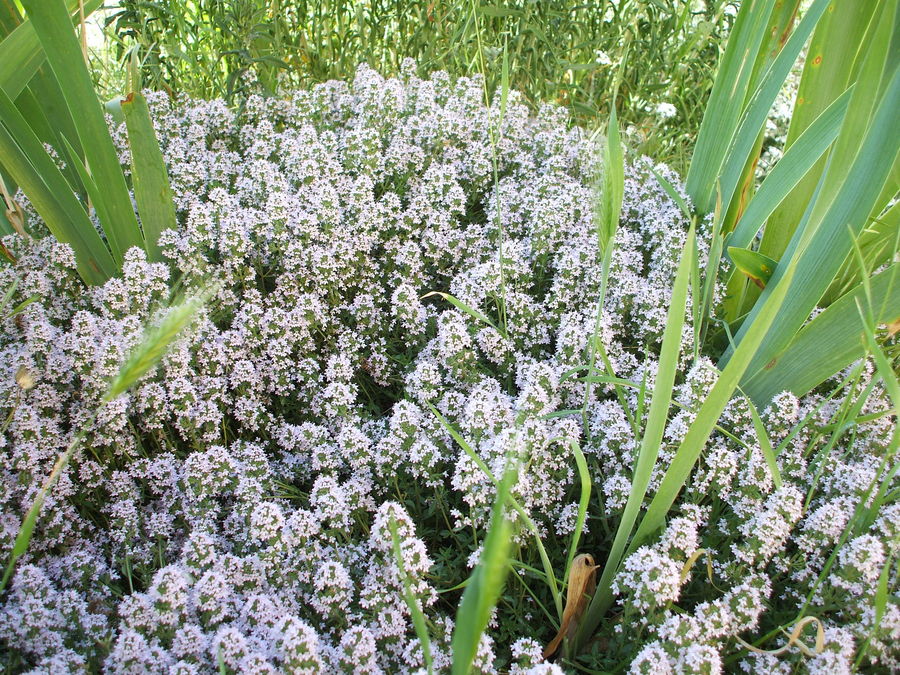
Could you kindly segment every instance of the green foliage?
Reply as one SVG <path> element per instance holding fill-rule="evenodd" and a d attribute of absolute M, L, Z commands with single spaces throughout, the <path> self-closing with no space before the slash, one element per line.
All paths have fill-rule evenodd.
<path fill-rule="evenodd" d="M 2 171 L 23 190 L 52 234 L 73 247 L 80 275 L 89 284 L 100 284 L 120 269 L 125 251 L 135 245 L 146 249 L 151 260 L 159 260 L 157 241 L 161 230 L 177 225 L 163 159 L 154 135 L 146 104 L 139 92 L 132 92 L 125 107 L 132 157 L 135 195 L 144 228 L 138 223 L 127 184 L 85 61 L 83 52 L 72 26 L 72 10 L 81 9 L 78 2 L 25 0 L 26 20 L 15 26 L 9 20 L 8 33 L 0 44 L 0 141 Z M 59 156 L 65 158 L 66 169 L 60 169 L 43 145 L 52 145 Z M 89 217 L 92 206 L 102 227 L 102 238 Z M 82 7 L 85 14 L 100 5 L 95 0 Z"/>
<path fill-rule="evenodd" d="M 723 317 L 732 324 L 742 319 L 734 340 L 739 344 L 748 335 L 765 301 L 785 279 L 787 266 L 797 267 L 792 286 L 764 344 L 749 365 L 741 386 L 757 404 L 766 403 L 773 394 L 787 388 L 799 396 L 850 362 L 846 358 L 860 350 L 843 348 L 841 361 L 827 358 L 829 373 L 819 367 L 773 371 L 782 357 L 788 354 L 796 365 L 800 348 L 810 349 L 808 337 L 798 343 L 798 332 L 829 289 L 828 303 L 837 301 L 842 293 L 853 293 L 858 279 L 847 267 L 853 240 L 865 230 L 869 262 L 887 263 L 892 237 L 890 225 L 868 227 L 870 220 L 886 223 L 877 217 L 896 193 L 895 164 L 900 142 L 895 132 L 898 95 L 896 2 L 871 3 L 871 10 L 840 10 L 853 15 L 853 39 L 828 40 L 838 29 L 828 0 L 816 0 L 760 77 L 749 72 L 747 54 L 762 54 L 764 27 L 772 20 L 775 3 L 759 0 L 742 4 L 704 118 L 686 185 L 700 212 L 712 210 L 717 189 L 722 199 L 714 237 L 728 238 L 729 256 L 743 276 L 732 273 L 727 288 Z M 827 17 L 816 30 L 795 108 L 801 110 L 800 119 L 792 123 L 787 153 L 750 200 L 739 187 L 759 152 L 758 136 L 777 93 L 801 49 L 823 16 Z M 832 313 L 826 325 L 838 333 L 828 338 L 843 345 L 858 340 L 859 321 L 846 311 Z M 758 252 L 748 246 L 764 227 L 764 244 Z M 719 258 L 711 255 L 706 277 L 713 278 Z M 828 75 L 819 68 L 827 44 Z M 734 348 L 728 349 L 721 363 L 727 365 Z M 811 180 L 816 190 L 806 190 Z"/>
<path fill-rule="evenodd" d="M 518 476 L 513 459 L 498 486 L 489 528 L 478 564 L 470 577 L 457 611 L 452 641 L 452 675 L 467 675 L 475 658 L 481 637 L 490 619 L 490 615 L 501 594 L 509 567 L 509 557 L 513 533 L 512 523 L 504 512 L 511 488 Z"/>
<path fill-rule="evenodd" d="M 727 33 L 731 20 L 722 0 L 713 0 L 695 12 L 688 0 L 575 4 L 561 0 L 534 2 L 516 0 L 500 3 L 466 0 L 397 2 L 347 2 L 343 0 L 244 0 L 226 3 L 202 0 L 122 0 L 119 10 L 109 18 L 108 32 L 119 42 L 119 57 L 127 60 L 135 47 L 141 54 L 142 70 L 147 86 L 204 97 L 241 98 L 253 90 L 273 95 L 280 89 L 352 76 L 360 62 L 366 62 L 385 76 L 399 73 L 405 57 L 414 59 L 420 75 L 443 69 L 455 77 L 480 71 L 479 60 L 483 56 L 488 89 L 493 92 L 502 88 L 504 47 L 508 56 L 509 87 L 523 92 L 533 105 L 552 100 L 570 108 L 580 122 L 603 119 L 610 111 L 608 98 L 616 73 L 623 64 L 617 102 L 623 126 L 632 126 L 640 141 L 637 150 L 683 164 L 684 133 L 693 134 L 700 124 L 698 114 L 712 81 L 712 69 L 718 54 L 717 42 Z M 676 124 L 661 121 L 652 108 L 659 102 L 670 102 L 677 110 Z M 627 50 L 641 57 L 624 63 Z"/>
<path fill-rule="evenodd" d="M 673 387 L 677 373 L 688 294 L 688 287 L 693 261 L 695 231 L 692 226 L 685 243 L 675 280 L 666 323 L 655 386 L 648 415 L 636 461 L 630 492 L 609 554 L 606 559 L 596 593 L 582 623 L 578 643 L 583 644 L 584 639 L 591 635 L 609 606 L 607 601 L 612 599 L 611 585 L 621 562 L 630 536 L 647 492 L 652 471 L 657 459 L 671 403 Z"/>

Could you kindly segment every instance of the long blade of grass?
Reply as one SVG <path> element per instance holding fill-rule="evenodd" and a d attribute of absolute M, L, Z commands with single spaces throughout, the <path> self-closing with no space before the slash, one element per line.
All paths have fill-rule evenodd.
<path fill-rule="evenodd" d="M 413 625 L 423 651 L 423 657 L 428 675 L 433 672 L 433 660 L 431 652 L 431 642 L 425 617 L 418 600 L 412 590 L 412 585 L 403 563 L 403 554 L 396 523 L 392 517 L 389 524 L 392 540 L 392 548 L 394 560 L 398 567 L 403 589 L 403 597 L 412 617 Z"/>
<path fill-rule="evenodd" d="M 653 532 L 661 527 L 667 513 L 687 479 L 725 407 L 737 388 L 738 384 L 753 356 L 766 339 L 770 328 L 787 295 L 787 284 L 771 294 L 757 320 L 752 325 L 745 340 L 741 343 L 702 405 L 676 453 L 662 480 L 661 484 L 637 530 L 629 548 L 629 552 L 634 550 Z M 788 268 L 785 278 L 791 279 L 795 270 Z"/>
<path fill-rule="evenodd" d="M 785 156 L 808 128 L 847 88 L 853 81 L 855 69 L 859 67 L 858 53 L 866 30 L 879 4 L 873 2 L 834 2 L 830 9 L 820 20 L 810 43 L 791 118 L 790 126 L 785 144 Z M 789 198 L 784 200 L 769 219 L 760 246 L 760 252 L 774 259 L 781 258 L 802 216 L 825 166 L 824 157 L 813 166 L 804 178 L 792 190 Z"/>
<path fill-rule="evenodd" d="M 37 72 L 44 60 L 45 56 L 31 22 L 26 20 L 13 29 L 0 43 L 0 89 L 4 90 L 10 98 L 15 99 Z M 70 17 L 77 18 L 79 13 L 79 0 L 67 0 L 67 7 Z M 87 0 L 84 4 L 85 15 L 89 15 L 102 4 L 102 0 Z"/>
<path fill-rule="evenodd" d="M 761 404 L 787 389 L 800 397 L 835 373 L 864 356 L 865 350 L 862 340 L 862 328 L 857 309 L 857 300 L 864 297 L 865 289 L 861 284 L 832 304 L 801 329 L 789 346 L 775 361 L 749 375 L 741 388 L 755 401 Z M 876 307 L 876 321 L 883 323 L 900 317 L 900 263 L 896 263 L 870 279 L 873 296 L 884 301 Z"/>
<path fill-rule="evenodd" d="M 681 348 L 682 334 L 687 304 L 688 287 L 693 261 L 695 231 L 692 225 L 688 233 L 675 279 L 665 328 L 657 373 L 647 420 L 633 472 L 632 484 L 627 502 L 621 516 L 612 547 L 606 559 L 599 584 L 600 589 L 610 586 L 618 569 L 648 488 L 653 468 L 656 462 L 668 416 Z M 599 595 L 595 596 L 585 615 L 580 632 L 584 636 L 588 636 L 598 625 L 604 610 L 600 610 Z"/>
<path fill-rule="evenodd" d="M 722 372 L 697 414 L 675 454 L 624 555 L 628 555 L 641 545 L 649 536 L 663 526 L 666 515 L 680 492 L 698 459 L 722 412 L 736 390 L 740 379 L 753 355 L 765 339 L 768 330 L 786 296 L 786 286 L 781 286 L 770 296 L 744 342 L 736 350 L 733 358 Z M 611 586 L 614 573 L 605 576 L 605 583 L 600 583 L 588 612 L 590 623 L 586 621 L 579 636 L 580 645 L 589 636 L 613 602 Z M 784 277 L 790 279 L 795 267 L 790 265 Z"/>
<path fill-rule="evenodd" d="M 492 512 L 489 528 L 478 564 L 473 572 L 459 605 L 451 643 L 452 653 L 452 675 L 467 675 L 475 657 L 482 634 L 487 626 L 491 612 L 502 592 L 509 567 L 509 556 L 514 528 L 503 512 L 511 489 L 517 478 L 517 471 L 511 467 L 505 471 L 503 479 L 499 484 Z"/>
<path fill-rule="evenodd" d="M 745 396 L 751 415 L 754 429 L 760 449 L 767 463 L 768 468 L 773 480 L 774 488 L 779 489 L 782 485 L 782 480 L 775 453 L 769 435 L 757 409 L 752 400 Z"/>
<path fill-rule="evenodd" d="M 846 176 L 833 197 L 827 194 L 830 173 L 838 156 L 833 153 L 819 196 L 829 203 L 823 212 L 817 203 L 806 226 L 795 233 L 788 254 L 797 261 L 797 271 L 792 288 L 775 322 L 769 338 L 751 363 L 750 372 L 755 372 L 778 356 L 790 343 L 830 284 L 849 253 L 854 238 L 861 230 L 900 149 L 900 134 L 896 134 L 897 112 L 900 107 L 900 72 L 893 58 L 886 76 L 884 93 L 876 107 L 849 172 L 841 168 L 835 169 Z M 841 134 L 857 136 L 860 130 L 847 128 L 854 103 L 864 89 L 857 83 Z M 736 338 L 740 345 L 759 310 L 761 302 L 757 302 Z M 783 282 L 781 271 L 783 266 L 779 265 L 771 282 L 761 296 L 760 300 Z M 890 38 L 883 35 L 886 52 Z M 880 57 L 887 62 L 887 53 Z M 869 102 L 861 102 L 866 108 Z M 849 224 L 849 233 L 845 228 Z"/>
<path fill-rule="evenodd" d="M 686 189 L 699 213 L 710 213 L 715 203 L 716 182 L 724 161 L 722 146 L 729 147 L 740 120 L 752 79 L 754 62 L 764 40 L 770 17 L 776 4 L 775 0 L 749 0 L 741 4 L 719 67 L 702 122 L 687 178 Z"/>
<path fill-rule="evenodd" d="M 771 215 L 829 148 L 837 137 L 850 99 L 852 88 L 847 90 L 832 103 L 804 132 L 788 149 L 772 170 L 768 173 L 728 239 L 728 245 L 743 248 L 748 247 Z"/>
<path fill-rule="evenodd" d="M 562 601 L 551 562 L 542 541 L 537 526 L 518 501 L 513 494 L 508 494 L 508 500 L 534 538 L 544 570 L 544 576 L 555 602 L 558 615 L 561 619 L 563 612 Z M 460 446 L 484 474 L 494 485 L 499 490 L 500 482 L 487 465 L 471 446 L 453 427 L 449 422 L 432 404 L 428 405 L 442 426 Z"/>
<path fill-rule="evenodd" d="M 152 123 L 146 99 L 140 92 L 132 92 L 120 104 L 125 118 L 132 158 L 132 171 L 134 192 L 140 217 L 148 259 L 152 261 L 160 261 L 162 257 L 158 242 L 160 233 L 165 230 L 177 228 L 176 213 L 165 162 Z"/>
<path fill-rule="evenodd" d="M 23 5 L 45 52 L 48 64 L 59 82 L 64 83 L 63 94 L 76 127 L 86 160 L 95 182 L 103 186 L 102 199 L 94 204 L 110 246 L 113 258 L 120 266 L 125 251 L 132 246 L 143 247 L 144 243 L 117 155 L 108 131 L 101 106 L 97 97 L 67 10 L 62 0 L 23 0 Z"/>
<path fill-rule="evenodd" d="M 567 559 L 564 583 L 568 581 L 574 558 L 576 554 L 582 533 L 590 500 L 591 488 L 590 476 L 585 457 L 578 443 L 570 439 L 569 444 L 575 458 L 580 482 L 580 492 L 579 505 L 575 527 L 571 539 Z"/>
<path fill-rule="evenodd" d="M 25 192 L 52 234 L 58 239 L 71 245 L 75 253 L 79 272 L 86 283 L 97 284 L 101 283 L 114 273 L 115 265 L 105 245 L 87 215 L 84 208 L 74 195 L 72 189 L 47 153 L 27 122 L 6 94 L 0 89 L 0 149 L 5 167 Z"/>
<path fill-rule="evenodd" d="M 719 174 L 723 198 L 724 208 L 728 210 L 735 195 L 749 157 L 772 106 L 787 76 L 819 19 L 833 0 L 815 0 L 787 42 L 766 72 L 748 104 L 735 133 L 725 161 Z"/>

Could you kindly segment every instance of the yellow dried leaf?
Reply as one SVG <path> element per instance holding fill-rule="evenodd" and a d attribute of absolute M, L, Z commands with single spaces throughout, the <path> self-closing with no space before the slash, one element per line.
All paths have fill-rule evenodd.
<path fill-rule="evenodd" d="M 569 575 L 569 581 L 561 625 L 558 633 L 544 650 L 543 658 L 549 658 L 557 651 L 564 638 L 573 638 L 577 630 L 581 619 L 596 589 L 596 567 L 593 557 L 589 554 L 580 554 L 574 558 Z"/>
<path fill-rule="evenodd" d="M 887 324 L 887 329 L 889 337 L 892 337 L 900 331 L 900 316 L 898 318 Z"/>

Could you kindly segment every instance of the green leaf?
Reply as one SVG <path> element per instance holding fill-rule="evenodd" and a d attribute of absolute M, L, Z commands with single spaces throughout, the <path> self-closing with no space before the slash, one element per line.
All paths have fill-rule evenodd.
<path fill-rule="evenodd" d="M 108 131 L 101 106 L 98 100 L 67 10 L 62 0 L 23 0 L 23 5 L 46 55 L 49 66 L 62 87 L 63 94 L 77 130 L 86 161 L 96 184 L 103 187 L 101 200 L 94 205 L 110 245 L 113 258 L 120 266 L 125 251 L 132 246 L 144 247 L 143 239 L 116 152 Z"/>
<path fill-rule="evenodd" d="M 802 180 L 833 143 L 838 134 L 846 112 L 853 86 L 832 102 L 832 103 L 804 132 L 787 150 L 784 155 L 767 175 L 745 210 L 728 240 L 731 246 L 747 248 L 765 224 L 767 233 L 771 224 L 766 222 L 768 218 Z"/>
<path fill-rule="evenodd" d="M 8 96 L 0 89 L 0 151 L 6 168 L 25 193 L 53 235 L 59 240 L 71 245 L 75 253 L 79 273 L 87 283 L 96 284 L 102 283 L 114 273 L 115 265 L 105 245 L 87 215 L 83 206 L 76 198 L 71 187 L 45 150 L 41 142 Z"/>
<path fill-rule="evenodd" d="M 559 617 L 561 618 L 563 613 L 562 602 L 551 562 L 542 541 L 537 526 L 513 495 L 509 495 L 508 500 L 534 538 L 542 563 L 546 580 L 554 600 Z M 460 446 L 481 471 L 499 490 L 500 482 L 493 474 L 483 460 L 463 437 L 458 433 L 444 416 L 433 405 L 427 404 L 442 426 Z"/>
<path fill-rule="evenodd" d="M 745 340 L 738 347 L 697 413 L 664 476 L 657 491 L 640 524 L 629 548 L 629 552 L 634 550 L 653 532 L 661 527 L 667 513 L 690 474 L 722 412 L 736 390 L 739 382 L 756 352 L 767 338 L 770 327 L 787 296 L 787 286 L 783 285 L 772 293 L 766 301 L 756 321 L 752 323 Z M 795 272 L 793 266 L 786 269 L 785 278 L 790 280 Z"/>
<path fill-rule="evenodd" d="M 130 93 L 121 103 L 127 127 L 132 159 L 132 170 L 135 198 L 140 216 L 149 261 L 160 261 L 162 257 L 158 244 L 159 236 L 162 231 L 177 228 L 176 212 L 165 163 L 152 123 L 146 99 L 140 92 Z"/>
<path fill-rule="evenodd" d="M 511 488 L 517 478 L 517 471 L 513 468 L 508 468 L 497 490 L 488 531 L 479 561 L 464 592 L 458 608 L 451 644 L 452 654 L 452 675 L 467 675 L 476 655 L 481 636 L 487 626 L 493 608 L 499 599 L 509 567 L 509 556 L 513 533 L 512 525 L 503 512 Z"/>
<path fill-rule="evenodd" d="M 470 307 L 453 296 L 447 293 L 436 291 L 432 291 L 422 296 L 421 300 L 434 296 L 438 296 L 446 300 L 459 309 L 474 318 L 478 321 L 497 330 L 502 335 L 504 334 L 493 321 L 477 309 Z"/>
<path fill-rule="evenodd" d="M 686 189 L 699 213 L 711 212 L 715 203 L 716 183 L 725 158 L 723 147 L 728 148 L 740 121 L 746 99 L 752 83 L 754 61 L 762 46 L 771 14 L 776 4 L 776 0 L 747 0 L 741 4 L 727 43 L 702 121 L 686 182 Z"/>
<path fill-rule="evenodd" d="M 738 270 L 748 277 L 760 288 L 765 288 L 777 266 L 777 262 L 753 250 L 746 249 L 729 246 L 727 250 L 730 258 Z"/>
<path fill-rule="evenodd" d="M 785 158 L 792 147 L 820 115 L 852 85 L 861 61 L 857 57 L 865 43 L 863 37 L 879 4 L 876 0 L 864 2 L 835 2 L 821 19 L 810 43 L 792 114 L 785 146 Z M 816 163 L 796 186 L 792 186 L 789 198 L 785 198 L 769 219 L 759 249 L 764 254 L 776 259 L 781 258 L 811 198 L 825 165 L 824 157 Z"/>
<path fill-rule="evenodd" d="M 856 288 L 843 296 L 818 315 L 801 329 L 786 349 L 754 372 L 748 374 L 742 388 L 752 399 L 762 405 L 782 391 L 788 390 L 800 397 L 835 373 L 864 356 L 865 352 L 862 339 L 863 327 L 858 314 L 856 301 L 864 297 L 865 289 L 860 283 Z M 895 264 L 871 278 L 872 295 L 884 302 L 876 306 L 876 320 L 883 323 L 900 317 L 900 264 Z"/>
<path fill-rule="evenodd" d="M 392 540 L 392 548 L 394 559 L 398 567 L 403 588 L 403 598 L 410 611 L 415 631 L 422 647 L 426 670 L 429 675 L 433 672 L 433 661 L 431 653 L 431 643 L 425 617 L 418 600 L 413 592 L 411 581 L 403 563 L 403 553 L 395 520 L 391 518 L 389 524 Z"/>
<path fill-rule="evenodd" d="M 862 229 L 900 150 L 900 134 L 896 133 L 896 112 L 900 106 L 900 50 L 891 51 L 890 46 L 896 17 L 897 1 L 889 2 L 881 25 L 887 27 L 874 37 L 871 50 L 853 92 L 843 126 L 826 173 L 823 177 L 807 222 L 796 231 L 784 258 L 736 337 L 738 345 L 754 322 L 765 296 L 783 282 L 782 271 L 786 258 L 796 263 L 797 271 L 790 290 L 766 342 L 750 364 L 749 372 L 756 372 L 780 353 L 789 345 L 828 287 L 851 250 L 853 239 Z M 840 166 L 841 157 L 850 157 L 849 166 Z M 881 91 L 874 102 L 868 98 Z M 730 357 L 727 352 L 723 364 Z"/>
<path fill-rule="evenodd" d="M 756 434 L 759 447 L 766 461 L 770 473 L 773 479 L 774 488 L 779 489 L 782 485 L 782 480 L 775 453 L 770 439 L 765 426 L 756 407 L 748 397 L 744 397 L 747 403 L 751 414 L 754 430 Z"/>
<path fill-rule="evenodd" d="M 727 212 L 736 193 L 749 158 L 774 102 L 787 76 L 819 19 L 833 0 L 815 0 L 785 45 L 766 72 L 748 104 L 733 137 L 719 175 L 723 199 L 723 207 Z"/>
<path fill-rule="evenodd" d="M 647 420 L 633 472 L 631 489 L 598 585 L 598 590 L 587 611 L 580 628 L 577 644 L 584 644 L 584 640 L 594 631 L 607 607 L 603 606 L 603 598 L 610 593 L 613 579 L 620 566 L 622 558 L 646 495 L 652 472 L 658 456 L 672 399 L 672 394 L 681 350 L 682 332 L 687 304 L 689 281 L 693 264 L 693 255 L 695 248 L 695 231 L 692 224 L 683 248 L 672 291 L 654 388 Z"/>
<path fill-rule="evenodd" d="M 44 60 L 45 56 L 31 22 L 27 20 L 20 24 L 0 42 L 0 86 L 11 99 L 15 99 L 37 72 Z M 87 0 L 84 4 L 84 11 L 86 16 L 93 12 L 102 4 L 102 0 Z M 68 13 L 76 19 L 79 15 L 79 0 L 67 0 Z"/>
<path fill-rule="evenodd" d="M 575 526 L 570 543 L 566 566 L 566 581 L 572 566 L 572 562 L 576 554 L 582 533 L 590 500 L 591 488 L 591 480 L 585 456 L 579 445 L 576 441 L 569 439 L 568 443 L 575 457 L 580 483 L 580 491 L 579 506 Z"/>

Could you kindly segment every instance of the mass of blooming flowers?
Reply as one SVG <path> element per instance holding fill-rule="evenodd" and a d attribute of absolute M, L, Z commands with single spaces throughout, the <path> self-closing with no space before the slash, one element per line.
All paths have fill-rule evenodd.
<path fill-rule="evenodd" d="M 85 428 L 85 440 L 44 504 L 34 535 L 0 600 L 0 655 L 9 673 L 416 673 L 426 666 L 408 599 L 426 616 L 435 673 L 449 670 L 456 607 L 485 537 L 497 488 L 481 465 L 500 475 L 511 454 L 520 458 L 512 494 L 536 525 L 560 579 L 577 519 L 580 486 L 572 443 L 586 455 L 593 492 L 579 549 L 603 561 L 628 494 L 644 406 L 642 389 L 589 383 L 573 372 L 593 349 L 616 376 L 652 388 L 675 273 L 690 224 L 654 174 L 683 190 L 675 173 L 642 157 L 627 165 L 623 209 L 600 319 L 601 257 L 594 217 L 598 154 L 593 140 L 553 104 L 532 114 L 517 95 L 486 108 L 481 78 L 415 77 L 410 63 L 403 77 L 387 80 L 363 65 L 352 82 L 331 82 L 281 98 L 252 98 L 237 112 L 222 103 L 151 97 L 151 108 L 175 195 L 180 228 L 162 233 L 164 262 L 150 262 L 138 248 L 127 252 L 121 276 L 93 288 L 80 282 L 71 249 L 49 237 L 3 239 L 18 263 L 0 268 L 0 289 L 17 282 L 13 302 L 36 298 L 0 331 L 0 561 L 5 567 L 24 516 L 60 452 Z M 801 399 L 785 392 L 760 411 L 781 475 L 775 482 L 746 398 L 733 398 L 670 514 L 664 530 L 625 559 L 613 586 L 616 602 L 587 651 L 594 664 L 635 673 L 832 673 L 900 669 L 900 607 L 880 589 L 896 587 L 900 515 L 890 464 L 891 406 L 871 367 L 862 363 L 842 390 L 836 379 Z M 571 670 L 563 660 L 544 661 L 542 650 L 559 628 L 532 537 L 516 520 L 513 570 L 476 655 L 475 673 L 558 673 Z M 174 293 L 206 287 L 214 280 L 218 292 L 160 363 L 128 393 L 104 403 L 107 383 Z M 692 310 L 688 307 L 675 400 L 649 491 L 651 495 L 718 373 L 712 361 L 695 353 Z M 850 407 L 854 425 L 834 444 L 834 419 Z M 112 126 L 126 172 L 129 160 L 124 128 Z M 796 641 L 788 639 L 795 622 L 812 616 Z M 34 229 L 40 221 L 20 193 Z"/>

